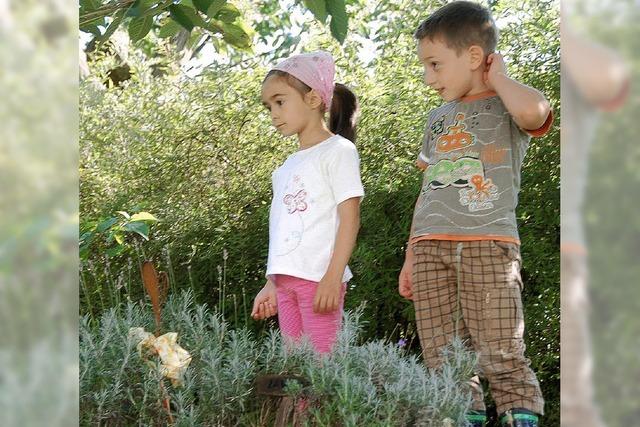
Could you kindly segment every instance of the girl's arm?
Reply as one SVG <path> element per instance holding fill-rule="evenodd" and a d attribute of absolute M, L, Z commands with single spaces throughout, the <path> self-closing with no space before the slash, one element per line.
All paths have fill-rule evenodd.
<path fill-rule="evenodd" d="M 327 313 L 338 309 L 342 284 L 342 278 L 346 267 L 350 258 L 355 245 L 360 225 L 360 197 L 355 197 L 346 200 L 339 204 L 337 209 L 340 222 L 336 236 L 336 240 L 333 253 L 327 270 L 324 276 L 319 283 L 314 300 L 313 308 L 315 313 Z"/>
<path fill-rule="evenodd" d="M 268 318 L 277 314 L 277 296 L 275 284 L 269 279 L 263 288 L 257 295 L 254 300 L 254 303 L 251 315 L 256 320 Z"/>

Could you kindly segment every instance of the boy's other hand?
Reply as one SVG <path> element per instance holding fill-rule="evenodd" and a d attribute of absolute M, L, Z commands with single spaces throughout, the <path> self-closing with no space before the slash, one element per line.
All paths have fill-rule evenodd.
<path fill-rule="evenodd" d="M 488 87 L 491 90 L 495 91 L 495 83 L 500 75 L 505 76 L 507 75 L 507 71 L 506 66 L 504 62 L 503 56 L 499 53 L 493 53 L 487 56 L 485 71 L 484 72 L 484 82 Z"/>
<path fill-rule="evenodd" d="M 277 301 L 275 285 L 269 279 L 264 287 L 257 295 L 254 300 L 254 303 L 251 315 L 254 319 L 259 320 L 268 318 L 277 314 Z"/>
<path fill-rule="evenodd" d="M 403 297 L 409 300 L 413 300 L 412 279 L 412 266 L 413 260 L 409 258 L 406 258 L 399 277 L 399 294 Z"/>

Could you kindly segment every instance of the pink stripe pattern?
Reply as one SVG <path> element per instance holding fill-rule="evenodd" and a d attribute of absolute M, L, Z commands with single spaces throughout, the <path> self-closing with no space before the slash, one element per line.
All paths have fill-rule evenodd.
<path fill-rule="evenodd" d="M 338 331 L 341 327 L 345 292 L 346 294 L 346 283 L 343 283 L 338 310 L 328 313 L 314 313 L 313 308 L 313 303 L 318 283 L 311 281 L 287 275 L 275 275 L 278 311 L 278 320 L 281 332 L 285 340 L 297 342 L 305 335 L 309 338 L 315 350 L 320 354 L 325 354 L 330 352 L 336 340 Z"/>

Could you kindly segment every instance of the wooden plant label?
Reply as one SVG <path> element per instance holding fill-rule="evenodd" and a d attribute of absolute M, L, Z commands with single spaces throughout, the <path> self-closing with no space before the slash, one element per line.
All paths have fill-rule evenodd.
<path fill-rule="evenodd" d="M 308 381 L 302 377 L 290 375 L 264 375 L 257 377 L 255 381 L 256 391 L 258 395 L 273 396 L 277 396 L 281 397 L 287 395 L 284 389 L 287 381 L 295 380 L 304 386 L 308 385 Z"/>
<path fill-rule="evenodd" d="M 161 291 L 159 288 L 158 279 L 158 275 L 152 261 L 144 261 L 141 273 L 145 289 L 151 300 L 153 309 L 156 327 L 155 334 L 157 337 L 160 333 L 161 323 Z"/>

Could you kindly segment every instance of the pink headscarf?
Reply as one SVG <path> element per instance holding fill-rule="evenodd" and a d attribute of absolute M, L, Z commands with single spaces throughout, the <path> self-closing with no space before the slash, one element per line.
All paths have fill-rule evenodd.
<path fill-rule="evenodd" d="M 318 92 L 327 109 L 330 109 L 334 88 L 335 66 L 333 58 L 328 52 L 322 51 L 313 52 L 295 55 L 284 60 L 277 64 L 273 69 L 287 72 Z"/>

